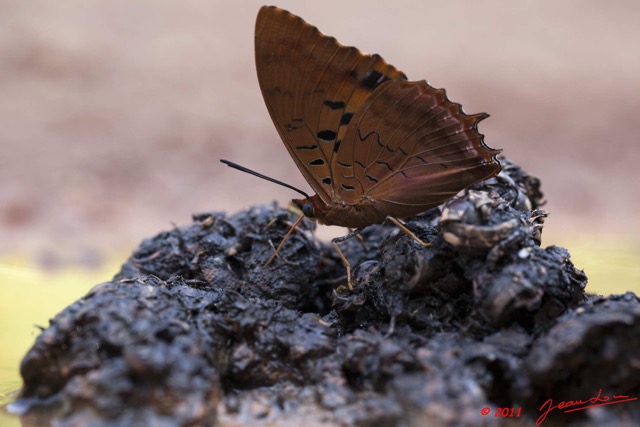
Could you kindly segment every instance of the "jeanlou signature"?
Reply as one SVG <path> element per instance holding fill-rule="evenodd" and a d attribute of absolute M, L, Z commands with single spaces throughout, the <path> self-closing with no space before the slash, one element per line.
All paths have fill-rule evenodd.
<path fill-rule="evenodd" d="M 597 395 L 584 400 L 572 400 L 562 401 L 554 405 L 553 399 L 549 399 L 543 403 L 539 410 L 542 413 L 536 421 L 536 425 L 542 424 L 550 413 L 556 409 L 561 410 L 565 413 L 574 412 L 598 406 L 602 406 L 626 402 L 637 400 L 637 397 L 631 397 L 623 395 L 615 395 L 611 396 L 607 395 L 602 395 L 602 389 L 600 389 Z"/>

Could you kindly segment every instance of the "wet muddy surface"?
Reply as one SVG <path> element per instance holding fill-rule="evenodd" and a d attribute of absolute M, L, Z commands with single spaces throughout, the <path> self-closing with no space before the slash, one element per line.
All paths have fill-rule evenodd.
<path fill-rule="evenodd" d="M 47 412 L 61 426 L 100 425 L 158 425 L 169 426 L 267 424 L 271 425 L 308 424 L 375 426 L 530 425 L 543 414 L 542 405 L 551 398 L 554 404 L 602 395 L 637 397 L 640 392 L 640 365 L 636 356 L 640 343 L 640 301 L 633 293 L 605 298 L 584 294 L 587 277 L 572 264 L 567 248 L 540 246 L 545 218 L 539 181 L 505 160 L 502 174 L 467 190 L 461 196 L 406 222 L 409 229 L 432 246 L 422 247 L 393 225 L 374 225 L 362 232 L 363 242 L 351 238 L 340 246 L 353 267 L 354 289 L 347 288 L 344 266 L 329 244 L 317 241 L 312 234 L 316 224 L 304 220 L 269 267 L 262 267 L 297 217 L 275 205 L 256 206 L 235 214 L 212 212 L 193 215 L 193 223 L 166 231 L 142 242 L 112 281 L 101 285 L 56 316 L 21 363 L 24 387 L 14 409 Z M 633 426 L 640 417 L 640 405 L 636 400 L 568 413 L 551 409 L 545 422 L 554 425 L 612 422 Z"/>

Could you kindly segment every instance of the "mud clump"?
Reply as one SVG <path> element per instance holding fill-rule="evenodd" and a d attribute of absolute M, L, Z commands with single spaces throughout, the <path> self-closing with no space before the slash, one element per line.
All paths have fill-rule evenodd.
<path fill-rule="evenodd" d="M 234 215 L 217 212 L 194 215 L 192 224 L 161 233 L 142 243 L 112 281 L 99 286 L 54 318 L 21 363 L 24 387 L 16 404 L 31 413 L 42 407 L 55 407 L 55 425 L 143 425 L 186 426 L 222 424 L 296 425 L 421 426 L 530 425 L 541 416 L 544 402 L 567 402 L 602 395 L 636 397 L 640 392 L 640 365 L 636 362 L 640 340 L 640 300 L 633 294 L 604 298 L 585 295 L 586 275 L 572 265 L 567 249 L 540 246 L 545 214 L 541 209 L 540 182 L 504 159 L 505 169 L 497 177 L 474 186 L 439 209 L 433 209 L 407 221 L 407 227 L 432 246 L 424 248 L 394 226 L 374 225 L 362 232 L 362 242 L 352 238 L 340 245 L 353 268 L 354 290 L 347 288 L 344 266 L 331 247 L 313 238 L 314 223 L 304 220 L 270 266 L 262 267 L 296 218 L 276 205 L 254 207 Z M 640 417 L 637 401 L 566 413 L 551 410 L 544 421 L 561 425 L 612 422 L 632 426 Z"/>

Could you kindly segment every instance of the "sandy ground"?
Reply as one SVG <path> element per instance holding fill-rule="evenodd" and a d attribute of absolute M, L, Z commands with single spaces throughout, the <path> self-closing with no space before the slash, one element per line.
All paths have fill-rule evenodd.
<path fill-rule="evenodd" d="M 48 259 L 72 259 L 87 262 L 102 254 L 132 248 L 141 239 L 176 224 L 189 222 L 191 212 L 210 210 L 235 211 L 254 204 L 277 200 L 285 205 L 295 193 L 225 168 L 217 159 L 228 158 L 301 187 L 309 189 L 281 144 L 262 101 L 253 63 L 253 26 L 260 2 L 182 1 L 4 1 L 0 2 L 0 253 L 24 252 Z M 639 1 L 452 1 L 351 1 L 297 2 L 289 0 L 278 3 L 345 43 L 379 54 L 416 80 L 426 79 L 435 86 L 447 88 L 450 99 L 462 103 L 468 113 L 486 111 L 492 116 L 480 126 L 486 141 L 542 179 L 550 215 L 545 233 L 557 239 L 591 236 L 625 240 L 640 248 L 638 231 L 640 146 L 640 55 L 636 41 L 640 40 Z"/>

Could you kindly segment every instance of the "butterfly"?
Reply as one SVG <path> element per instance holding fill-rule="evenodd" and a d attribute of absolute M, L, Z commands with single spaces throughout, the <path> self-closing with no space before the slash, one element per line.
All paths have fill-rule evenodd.
<path fill-rule="evenodd" d="M 444 89 L 433 88 L 425 81 L 408 81 L 406 75 L 377 55 L 364 54 L 354 47 L 344 46 L 295 15 L 273 6 L 264 6 L 259 10 L 255 31 L 255 58 L 259 85 L 272 120 L 286 148 L 300 171 L 316 194 L 311 196 L 288 185 L 306 197 L 292 201 L 303 213 L 290 232 L 304 216 L 323 224 L 347 227 L 356 231 L 332 242 L 346 265 L 348 282 L 351 287 L 350 268 L 337 243 L 355 235 L 363 228 L 390 219 L 423 244 L 396 219 L 415 215 L 439 205 L 470 185 L 499 174 L 501 167 L 496 155 L 500 152 L 487 146 L 477 128 L 479 122 L 489 116 L 485 113 L 470 115 L 464 113 L 460 105 L 449 100 Z"/>

